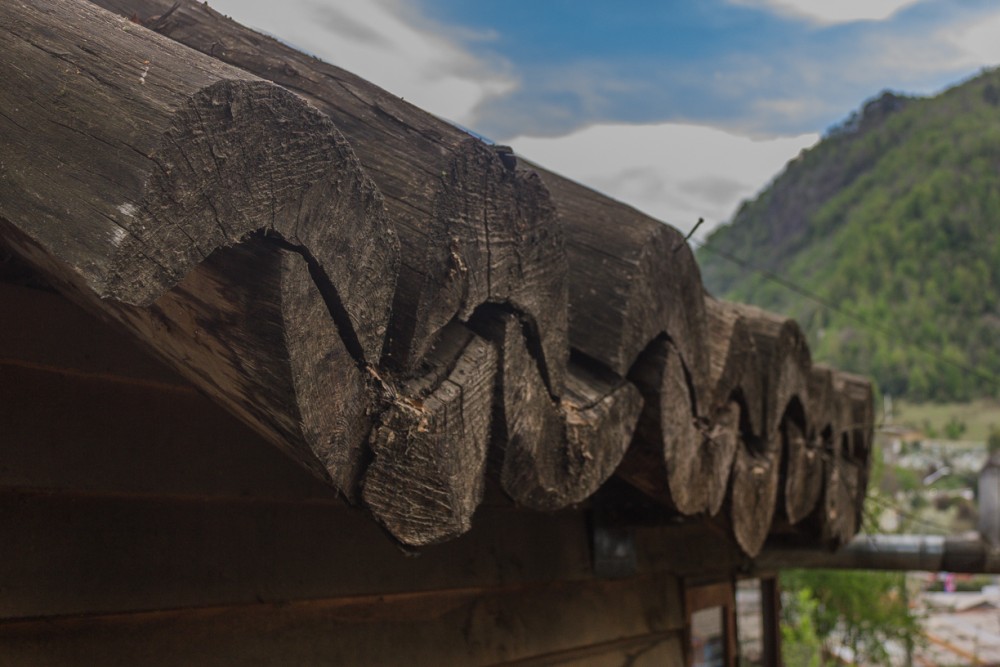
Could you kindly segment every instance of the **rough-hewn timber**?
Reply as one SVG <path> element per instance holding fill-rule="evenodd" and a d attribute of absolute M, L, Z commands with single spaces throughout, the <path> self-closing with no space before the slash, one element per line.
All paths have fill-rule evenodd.
<path fill-rule="evenodd" d="M 746 447 L 738 449 L 733 471 L 731 516 L 735 537 L 745 552 L 752 556 L 759 552 L 770 530 L 779 494 L 780 475 L 785 442 L 783 425 L 792 424 L 801 431 L 805 429 L 804 412 L 794 407 L 807 401 L 808 374 L 811 362 L 803 333 L 793 321 L 747 306 L 735 305 L 751 335 L 756 353 L 757 371 L 761 380 L 760 397 L 762 409 L 761 429 L 753 439 L 745 438 Z"/>
<path fill-rule="evenodd" d="M 692 252 L 678 231 L 632 208 L 560 176 L 536 166 L 552 198 L 565 229 L 569 272 L 569 334 L 571 346 L 622 376 L 627 374 L 638 357 L 652 340 L 663 334 L 670 337 L 689 371 L 696 394 L 700 395 L 707 371 L 707 351 L 703 343 L 706 332 L 704 294 L 697 265 Z"/>
<path fill-rule="evenodd" d="M 308 57 L 187 0 L 99 0 L 134 19 L 130 21 L 66 0 L 43 0 L 33 6 L 0 6 L 0 72 L 9 83 L 0 93 L 0 137 L 10 149 L 0 173 L 0 233 L 11 256 L 39 268 L 53 286 L 102 316 L 119 321 L 182 374 L 322 480 L 363 501 L 396 539 L 416 546 L 448 539 L 467 531 L 489 473 L 518 505 L 549 511 L 583 501 L 618 467 L 618 475 L 679 514 L 716 515 L 747 555 L 758 553 L 777 509 L 782 529 L 840 543 L 857 530 L 871 450 L 871 385 L 858 377 L 817 373 L 797 325 L 782 318 L 706 298 L 691 251 L 675 229 L 554 174 L 526 169 L 508 149 L 488 145 L 348 73 Z M 144 29 L 142 24 L 203 52 L 190 51 Z"/>
<path fill-rule="evenodd" d="M 124 19 L 84 3 L 45 0 L 33 4 L 5 3 L 0 9 L 2 40 L 0 141 L 5 147 L 0 186 L 0 224 L 7 245 L 45 272 L 58 288 L 128 326 L 175 367 L 306 466 L 341 483 L 357 475 L 356 469 L 327 471 L 319 459 L 336 462 L 328 447 L 330 438 L 350 434 L 351 460 L 366 418 L 352 407 L 339 434 L 306 435 L 320 425 L 329 397 L 308 388 L 324 385 L 346 388 L 338 402 L 363 395 L 354 367 L 376 357 L 382 347 L 396 273 L 397 240 L 375 189 L 330 120 L 292 93 L 180 46 Z M 306 258 L 311 279 L 285 284 L 271 253 L 227 255 L 225 250 L 264 233 Z M 300 358 L 289 364 L 289 344 L 296 349 L 305 334 L 342 342 L 328 353 L 329 366 Z M 309 334 L 294 330 L 307 319 L 323 329 Z M 295 321 L 286 340 L 285 314 Z M 314 372 L 334 374 L 332 378 L 311 377 Z"/>
<path fill-rule="evenodd" d="M 528 349 L 529 341 L 524 331 L 525 325 L 514 313 L 489 307 L 477 315 L 478 331 L 496 345 L 500 357 L 493 441 L 500 460 L 497 466 L 502 487 L 519 505 L 542 510 L 558 509 L 585 500 L 614 472 L 631 440 L 642 399 L 635 387 L 608 372 L 594 372 L 577 363 L 569 363 L 566 391 L 561 399 L 554 399 L 549 393 Z"/>
<path fill-rule="evenodd" d="M 172 0 L 98 0 L 97 4 L 147 22 L 155 30 L 190 47 L 275 82 L 305 97 L 328 115 L 349 140 L 363 167 L 380 189 L 402 242 L 399 288 L 394 302 L 388 351 L 396 365 L 412 371 L 440 332 L 455 316 L 466 321 L 481 303 L 508 303 L 532 321 L 546 380 L 557 395 L 561 392 L 563 371 L 568 352 L 566 344 L 566 262 L 561 230 L 535 173 L 517 168 L 515 159 L 353 74 L 323 62 L 237 24 L 202 3 L 184 0 L 175 7 Z"/>
<path fill-rule="evenodd" d="M 363 481 L 363 499 L 393 536 L 405 543 L 418 546 L 456 537 L 470 529 L 472 516 L 482 498 L 487 450 L 490 438 L 491 410 L 497 362 L 496 352 L 491 345 L 457 322 L 447 326 L 435 347 L 427 354 L 419 377 L 406 384 L 398 393 L 387 386 L 389 408 L 373 435 L 371 443 L 374 456 Z"/>

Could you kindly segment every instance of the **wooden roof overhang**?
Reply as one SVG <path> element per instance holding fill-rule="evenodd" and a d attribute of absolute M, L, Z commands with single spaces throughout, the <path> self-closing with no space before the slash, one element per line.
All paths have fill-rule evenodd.
<path fill-rule="evenodd" d="M 121 329 L 326 487 L 368 510 L 394 538 L 411 547 L 446 541 L 467 531 L 489 480 L 519 507 L 547 512 L 584 503 L 600 490 L 624 484 L 639 490 L 661 517 L 688 517 L 720 527 L 751 557 L 770 535 L 811 544 L 838 545 L 856 533 L 867 481 L 873 425 L 871 388 L 868 381 L 812 364 L 801 329 L 792 320 L 706 296 L 693 254 L 676 229 L 456 129 L 349 73 L 266 38 L 191 0 L 98 0 L 108 11 L 78 0 L 0 4 L 0 244 L 62 294 Z"/>

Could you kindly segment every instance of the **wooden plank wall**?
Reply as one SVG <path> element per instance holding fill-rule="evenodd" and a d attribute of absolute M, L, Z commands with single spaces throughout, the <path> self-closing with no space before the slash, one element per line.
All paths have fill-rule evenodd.
<path fill-rule="evenodd" d="M 585 511 L 546 513 L 517 511 L 497 493 L 479 510 L 471 533 L 445 544 L 408 553 L 387 537 L 364 511 L 352 507 L 106 324 L 97 321 L 54 293 L 0 283 L 0 590 L 0 664 L 9 665 L 288 665 L 331 664 L 486 665 L 490 664 L 683 665 L 682 584 L 671 567 L 672 543 L 659 528 L 643 533 L 640 574 L 625 580 L 600 580 L 593 576 Z M 678 550 L 676 563 L 704 563 L 704 552 Z"/>

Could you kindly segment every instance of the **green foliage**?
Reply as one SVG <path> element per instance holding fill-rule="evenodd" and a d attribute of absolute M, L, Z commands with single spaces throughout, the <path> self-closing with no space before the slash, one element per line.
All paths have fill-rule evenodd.
<path fill-rule="evenodd" d="M 896 642 L 904 646 L 913 646 L 920 636 L 919 620 L 909 608 L 904 573 L 837 570 L 792 570 L 781 573 L 781 587 L 792 594 L 783 619 L 783 637 L 791 636 L 797 647 L 809 644 L 809 637 L 820 638 L 825 654 L 836 644 L 847 645 L 854 653 L 856 662 L 862 664 L 888 664 L 887 642 Z M 808 662 L 793 662 L 786 660 L 786 664 L 812 664 Z"/>
<path fill-rule="evenodd" d="M 946 424 L 944 428 L 945 438 L 951 440 L 959 440 L 966 430 L 965 423 L 952 416 Z"/>
<path fill-rule="evenodd" d="M 987 448 L 990 455 L 1000 452 L 1000 431 L 997 427 L 993 426 L 990 430 L 987 440 Z"/>
<path fill-rule="evenodd" d="M 817 632 L 814 621 L 819 603 L 808 588 L 802 588 L 794 592 L 782 606 L 782 616 L 780 628 L 782 640 L 781 652 L 784 665 L 807 667 L 821 667 L 823 644 Z"/>
<path fill-rule="evenodd" d="M 911 493 L 918 491 L 922 487 L 921 479 L 913 469 L 896 466 L 891 466 L 885 473 L 883 479 L 883 483 L 893 493 L 900 491 Z"/>
<path fill-rule="evenodd" d="M 995 92 L 1000 89 L 1000 72 L 991 71 L 931 99 L 909 99 L 888 95 L 867 104 L 863 112 L 791 162 L 771 186 L 754 201 L 743 205 L 730 225 L 716 229 L 698 255 L 708 289 L 725 298 L 745 301 L 794 316 L 808 333 L 815 357 L 876 378 L 884 392 L 917 400 L 959 400 L 998 395 L 1000 372 L 1000 306 L 1000 123 Z M 820 297 L 835 308 L 828 308 L 726 259 L 723 254 L 739 257 Z"/>

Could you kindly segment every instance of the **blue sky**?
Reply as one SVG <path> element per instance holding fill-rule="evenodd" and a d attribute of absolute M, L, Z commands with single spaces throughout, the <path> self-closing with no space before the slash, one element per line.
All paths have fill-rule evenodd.
<path fill-rule="evenodd" d="M 1000 61 L 1000 2 L 980 0 L 643 0 L 615 3 L 586 0 L 506 0 L 502 2 L 442 0 L 212 0 L 211 5 L 241 21 L 358 74 L 436 114 L 468 127 L 575 179 L 628 202 L 686 231 L 701 216 L 709 223 L 702 231 L 729 218 L 741 200 L 759 191 L 790 160 L 867 99 L 887 88 L 911 94 L 932 94 Z"/>

